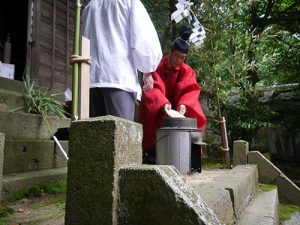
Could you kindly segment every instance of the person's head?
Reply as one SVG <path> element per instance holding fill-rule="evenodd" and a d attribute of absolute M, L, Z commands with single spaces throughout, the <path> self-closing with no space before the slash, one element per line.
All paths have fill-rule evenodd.
<path fill-rule="evenodd" d="M 184 53 L 172 48 L 171 51 L 171 53 L 169 55 L 169 62 L 171 66 L 171 67 L 175 67 L 179 66 L 183 63 L 184 63 L 185 60 L 187 56 L 187 53 Z"/>
<path fill-rule="evenodd" d="M 188 40 L 190 36 L 189 26 L 184 25 L 182 27 L 181 25 L 179 32 L 180 36 L 175 39 L 172 44 L 170 56 L 169 54 L 169 60 L 172 67 L 174 67 L 178 66 L 184 62 L 188 54 L 189 48 L 190 44 L 189 46 Z"/>

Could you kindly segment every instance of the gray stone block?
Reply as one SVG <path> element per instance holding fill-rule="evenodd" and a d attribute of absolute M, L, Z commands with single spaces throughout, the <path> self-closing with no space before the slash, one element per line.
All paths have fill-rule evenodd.
<path fill-rule="evenodd" d="M 19 108 L 24 107 L 24 95 L 18 92 L 2 89 L 0 87 L 0 111 L 7 111 L 19 109 Z M 24 112 L 24 110 L 20 111 L 23 112 Z"/>
<path fill-rule="evenodd" d="M 210 209 L 212 209 L 214 212 L 218 217 L 224 224 L 227 224 L 234 220 L 234 210 L 233 205 L 231 199 L 230 192 L 226 189 L 225 188 L 215 184 L 212 179 L 213 179 L 208 173 L 207 171 L 203 171 L 202 174 L 190 180 L 187 180 L 189 184 L 193 187 L 194 191 L 201 196 Z"/>
<path fill-rule="evenodd" d="M 47 116 L 47 120 L 49 124 L 50 131 L 47 124 L 40 115 L 24 113 L 0 112 L 0 132 L 5 133 L 7 141 L 8 140 L 51 140 L 54 134 L 57 130 L 59 128 L 69 127 L 71 123 L 71 119 L 61 118 L 54 116 Z"/>
<path fill-rule="evenodd" d="M 232 224 L 236 217 L 240 215 L 248 203 L 252 194 L 254 193 L 256 186 L 258 177 L 256 165 L 239 165 L 230 170 L 210 170 L 204 171 L 200 174 L 193 175 L 188 178 L 188 182 L 192 185 L 196 193 L 199 193 L 205 201 L 217 215 L 221 219 L 224 224 Z"/>
<path fill-rule="evenodd" d="M 129 166 L 120 169 L 120 192 L 119 219 L 118 224 L 121 225 L 129 224 L 150 225 L 186 225 L 207 224 L 215 225 L 222 224 L 215 214 L 203 201 L 200 196 L 196 194 L 191 186 L 187 184 L 177 170 L 172 166 Z"/>
<path fill-rule="evenodd" d="M 142 135 L 142 128 L 141 124 L 111 116 L 105 116 L 72 122 L 70 130 L 68 172 L 67 193 L 65 225 L 82 225 L 103 224 L 108 225 L 117 223 L 117 213 L 116 215 L 119 193 L 119 189 L 118 184 L 119 174 L 118 174 L 120 166 L 142 163 L 142 151 L 141 147 Z"/>
<path fill-rule="evenodd" d="M 5 146 L 3 170 L 4 174 L 10 173 L 14 173 L 39 170 L 48 169 L 67 167 L 67 161 L 62 154 L 57 146 L 54 141 L 48 140 L 37 141 L 33 140 L 6 140 Z M 63 147 L 66 152 L 68 152 L 68 141 L 60 141 L 60 143 Z"/>
<path fill-rule="evenodd" d="M 247 155 L 249 151 L 249 143 L 245 141 L 241 140 L 237 140 L 239 141 L 234 141 L 233 146 L 233 166 L 242 165 L 246 165 L 247 163 Z"/>
<path fill-rule="evenodd" d="M 275 183 L 279 188 L 278 189 L 280 202 L 284 204 L 292 204 L 296 205 L 300 207 L 300 188 L 293 183 L 290 179 L 283 174 L 282 174 L 276 178 Z"/>
<path fill-rule="evenodd" d="M 265 157 L 259 152 L 257 151 L 251 151 L 248 155 L 248 162 L 252 164 L 257 164 L 258 166 L 259 179 L 262 183 L 269 184 L 273 184 L 277 186 L 278 188 L 279 198 L 280 202 L 288 204 L 292 204 L 300 206 L 300 188 L 298 187 L 287 177 L 274 165 Z"/>
<path fill-rule="evenodd" d="M 238 225 L 278 225 L 278 203 L 279 205 L 277 189 L 274 189 L 274 190 L 266 192 L 259 190 L 258 191 L 248 206 L 240 219 L 237 224 Z"/>
<path fill-rule="evenodd" d="M 13 196 L 14 193 L 26 187 L 30 187 L 31 186 L 40 184 L 57 183 L 66 183 L 67 175 L 67 169 L 66 167 L 64 168 L 52 169 L 35 171 L 19 173 L 4 174 L 3 178 L 2 199 L 4 200 L 8 199 Z"/>

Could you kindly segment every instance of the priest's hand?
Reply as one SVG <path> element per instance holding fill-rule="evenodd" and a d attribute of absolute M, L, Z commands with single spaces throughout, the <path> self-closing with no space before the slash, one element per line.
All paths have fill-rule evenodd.
<path fill-rule="evenodd" d="M 179 107 L 177 109 L 178 112 L 183 115 L 186 113 L 186 106 L 181 104 L 180 106 L 179 104 Z"/>
<path fill-rule="evenodd" d="M 151 91 L 153 88 L 153 78 L 151 74 L 152 73 L 144 73 L 143 76 L 143 80 L 144 84 L 143 89 L 145 91 Z"/>
<path fill-rule="evenodd" d="M 166 112 L 170 110 L 171 110 L 171 105 L 167 103 L 167 105 L 166 103 L 163 107 L 163 110 Z"/>

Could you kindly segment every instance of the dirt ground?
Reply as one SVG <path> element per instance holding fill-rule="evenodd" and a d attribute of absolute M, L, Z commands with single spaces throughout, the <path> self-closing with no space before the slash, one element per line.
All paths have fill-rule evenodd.
<path fill-rule="evenodd" d="M 65 203 L 65 194 L 61 194 L 53 195 L 43 194 L 42 197 L 36 198 L 26 198 L 10 203 L 6 203 L 2 204 L 2 207 L 6 206 L 13 209 L 13 213 L 1 218 L 0 219 L 0 225 L 64 225 Z"/>

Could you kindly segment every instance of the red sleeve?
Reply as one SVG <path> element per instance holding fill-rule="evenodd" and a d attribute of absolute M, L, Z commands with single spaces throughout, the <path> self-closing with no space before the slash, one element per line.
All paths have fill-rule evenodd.
<path fill-rule="evenodd" d="M 206 118 L 202 110 L 201 106 L 199 102 L 200 88 L 198 84 L 197 83 L 196 78 L 194 72 L 190 67 L 186 67 L 184 73 L 184 75 L 177 84 L 174 92 L 175 96 L 175 100 L 177 104 L 177 107 L 182 104 L 186 106 L 187 111 L 185 115 L 186 117 L 195 118 L 197 119 L 197 125 L 199 130 L 204 130 L 207 122 Z"/>
<path fill-rule="evenodd" d="M 157 72 L 155 72 L 152 74 L 154 81 L 154 87 L 151 91 L 147 92 L 143 92 L 141 101 L 140 106 L 139 118 L 139 122 L 143 124 L 143 150 L 146 151 L 156 145 L 156 130 L 161 127 L 162 120 L 165 116 L 165 114 L 162 110 L 163 105 L 169 102 L 165 95 L 165 87 L 163 82 Z"/>

